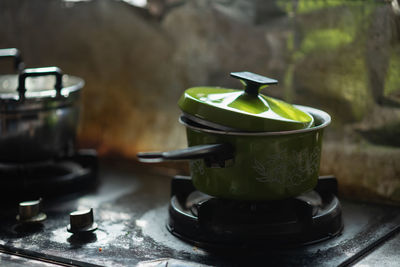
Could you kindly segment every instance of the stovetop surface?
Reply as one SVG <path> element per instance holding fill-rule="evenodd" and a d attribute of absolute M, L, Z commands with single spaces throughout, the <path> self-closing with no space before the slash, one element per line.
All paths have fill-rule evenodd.
<path fill-rule="evenodd" d="M 143 169 L 133 168 L 128 164 L 102 163 L 99 172 L 100 185 L 95 191 L 82 195 L 67 196 L 54 199 L 43 199 L 43 208 L 48 217 L 41 226 L 28 229 L 18 227 L 15 217 L 18 211 L 18 202 L 5 205 L 0 214 L 0 252 L 28 257 L 65 265 L 73 265 L 132 266 L 136 265 L 151 266 L 189 266 L 207 265 L 226 266 L 248 265 L 252 263 L 265 263 L 265 265 L 294 266 L 334 266 L 350 264 L 361 258 L 398 233 L 400 228 L 400 207 L 356 202 L 341 199 L 344 227 L 342 234 L 329 240 L 308 246 L 287 248 L 254 248 L 246 250 L 207 251 L 184 242 L 169 233 L 166 227 L 170 194 L 170 185 L 171 177 L 151 173 Z M 93 208 L 95 220 L 99 226 L 98 230 L 92 235 L 81 237 L 72 235 L 65 229 L 69 222 L 69 213 L 76 209 Z"/>

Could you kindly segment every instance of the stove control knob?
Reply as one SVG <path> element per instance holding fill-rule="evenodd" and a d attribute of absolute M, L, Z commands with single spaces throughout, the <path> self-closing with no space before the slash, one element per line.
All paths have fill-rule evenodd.
<path fill-rule="evenodd" d="M 97 229 L 97 225 L 94 221 L 93 216 L 93 210 L 92 208 L 89 210 L 81 210 L 75 211 L 70 213 L 70 223 L 67 227 L 67 230 L 72 233 L 76 234 L 81 233 L 93 232 Z"/>
<path fill-rule="evenodd" d="M 22 223 L 36 223 L 44 221 L 47 217 L 45 213 L 41 212 L 41 205 L 42 199 L 37 199 L 39 200 L 27 201 L 19 203 L 19 213 L 16 217 L 17 220 Z"/>

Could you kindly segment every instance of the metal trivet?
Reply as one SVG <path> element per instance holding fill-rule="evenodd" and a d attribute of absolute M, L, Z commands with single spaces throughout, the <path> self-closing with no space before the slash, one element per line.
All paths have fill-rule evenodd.
<path fill-rule="evenodd" d="M 66 194 L 79 192 L 93 188 L 97 185 L 97 176 L 98 164 L 97 153 L 93 150 L 85 149 L 87 150 L 79 150 L 73 155 L 68 157 L 41 162 L 29 163 L 0 163 L 0 187 L 4 191 L 8 192 L 7 197 L 10 200 L 18 200 L 35 199 L 46 196 L 47 197 L 61 196 Z"/>
<path fill-rule="evenodd" d="M 193 186 L 190 177 L 182 176 L 176 176 L 172 181 L 171 187 L 172 195 L 169 208 L 169 219 L 167 227 L 172 234 L 188 242 L 204 248 L 247 248 L 274 247 L 281 246 L 286 247 L 310 244 L 331 238 L 339 234 L 343 228 L 341 216 L 341 206 L 336 196 L 337 192 L 337 179 L 331 176 L 320 177 L 314 190 L 293 198 L 278 201 L 256 202 L 248 202 L 214 198 L 198 191 Z"/>

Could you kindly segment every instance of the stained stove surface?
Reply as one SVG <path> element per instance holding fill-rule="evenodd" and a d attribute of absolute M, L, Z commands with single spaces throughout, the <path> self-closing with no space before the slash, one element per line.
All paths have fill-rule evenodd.
<path fill-rule="evenodd" d="M 270 246 L 268 249 L 256 246 L 249 250 L 233 249 L 208 251 L 178 239 L 167 230 L 168 210 L 170 199 L 170 177 L 152 173 L 145 169 L 133 168 L 127 164 L 101 163 L 99 173 L 99 186 L 94 191 L 66 196 L 43 198 L 43 209 L 48 218 L 39 226 L 22 228 L 18 226 L 15 217 L 18 212 L 18 202 L 7 202 L 0 212 L 0 253 L 0 263 L 18 262 L 24 264 L 26 259 L 33 266 L 47 265 L 110 266 L 191 266 L 206 265 L 227 266 L 248 265 L 252 263 L 285 266 L 333 266 L 350 264 L 359 261 L 374 262 L 375 258 L 387 244 L 397 244 L 395 240 L 399 240 L 400 208 L 391 206 L 349 201 L 340 198 L 344 228 L 339 236 L 311 245 L 282 248 Z M 99 229 L 92 234 L 83 236 L 74 236 L 65 229 L 69 222 L 69 212 L 85 208 L 93 208 L 95 220 Z M 398 257 L 389 259 L 390 263 L 400 262 Z"/>

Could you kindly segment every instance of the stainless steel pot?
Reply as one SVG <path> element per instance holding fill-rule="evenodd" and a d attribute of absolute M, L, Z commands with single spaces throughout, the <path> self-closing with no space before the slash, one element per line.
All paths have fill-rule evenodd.
<path fill-rule="evenodd" d="M 84 84 L 83 80 L 77 77 L 64 75 L 58 67 L 48 67 L 44 68 L 35 68 L 20 70 L 18 75 L 0 75 L 0 162 L 21 162 L 45 160 L 64 156 L 72 152 L 74 147 L 79 115 L 80 91 Z M 14 53 L 9 48 L 9 53 L 0 50 L 0 58 L 12 56 L 18 61 L 19 53 Z"/>

